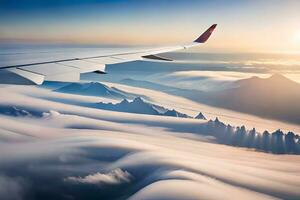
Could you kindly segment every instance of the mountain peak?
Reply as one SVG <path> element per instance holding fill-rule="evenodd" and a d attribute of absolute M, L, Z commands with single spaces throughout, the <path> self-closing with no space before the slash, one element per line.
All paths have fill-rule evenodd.
<path fill-rule="evenodd" d="M 298 91 L 300 87 L 300 84 L 296 82 L 281 74 L 277 73 L 274 74 L 266 79 L 269 83 L 278 87 L 279 84 L 282 88 L 282 89 L 286 89 L 291 90 L 296 88 Z"/>
<path fill-rule="evenodd" d="M 191 118 L 191 117 L 185 114 L 179 112 L 174 109 L 170 110 L 168 110 L 162 115 L 167 116 L 177 117 L 186 118 Z"/>
<path fill-rule="evenodd" d="M 288 78 L 281 74 L 277 73 L 274 74 L 267 78 L 262 78 L 255 76 L 251 77 L 251 78 L 239 80 L 235 82 L 236 85 L 243 88 L 251 88 L 255 90 L 257 89 L 261 89 L 266 88 L 266 90 L 270 91 L 279 89 L 283 91 L 287 89 L 291 90 L 292 89 L 297 89 L 297 91 L 300 87 L 299 83 L 296 82 Z"/>
<path fill-rule="evenodd" d="M 92 96 L 103 96 L 113 98 L 118 98 L 116 99 L 123 98 L 128 98 L 128 94 L 120 90 L 115 89 L 108 86 L 99 82 L 88 82 L 90 83 L 85 82 L 83 83 L 72 83 L 62 87 L 55 90 L 57 92 L 67 93 L 83 95 Z"/>
<path fill-rule="evenodd" d="M 129 104 L 129 101 L 127 99 L 123 99 L 120 103 L 121 104 Z"/>
<path fill-rule="evenodd" d="M 274 73 L 276 74 L 271 75 L 268 79 L 284 80 L 290 80 L 283 75 L 278 73 Z"/>
<path fill-rule="evenodd" d="M 206 118 L 202 113 L 201 111 L 195 118 L 196 119 L 201 119 L 206 120 Z"/>
<path fill-rule="evenodd" d="M 126 99 L 124 99 L 119 103 L 114 104 L 110 103 L 97 103 L 97 108 L 108 110 L 112 110 L 122 112 L 137 113 L 142 114 L 155 115 L 168 116 L 186 118 L 191 118 L 191 117 L 183 113 L 178 112 L 174 109 L 170 110 L 160 106 L 146 102 L 140 97 L 136 97 L 133 101 L 129 101 Z"/>
<path fill-rule="evenodd" d="M 107 88 L 109 87 L 99 82 L 91 82 L 91 85 L 99 86 Z"/>
<path fill-rule="evenodd" d="M 141 97 L 137 97 L 132 101 L 135 103 L 145 103 L 143 99 Z"/>

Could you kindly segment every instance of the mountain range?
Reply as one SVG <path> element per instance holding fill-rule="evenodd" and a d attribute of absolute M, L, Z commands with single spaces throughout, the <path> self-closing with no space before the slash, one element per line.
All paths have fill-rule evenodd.
<path fill-rule="evenodd" d="M 72 83 L 57 89 L 54 91 L 59 92 L 66 93 L 83 95 L 90 96 L 98 96 L 117 99 L 122 99 L 126 98 L 128 99 L 132 99 L 136 96 L 134 94 L 130 94 L 128 93 L 113 87 L 108 87 L 108 86 L 98 82 L 91 82 L 87 83 Z"/>
<path fill-rule="evenodd" d="M 237 111 L 267 118 L 290 122 L 296 124 L 300 124 L 300 84 L 291 80 L 280 74 L 274 74 L 267 78 L 260 78 L 255 76 L 250 78 L 235 81 L 230 84 L 224 89 L 213 91 L 206 91 L 183 89 L 145 81 L 126 79 L 120 81 L 124 84 L 159 90 L 174 95 L 182 96 L 191 100 L 213 106 Z"/>
<path fill-rule="evenodd" d="M 291 80 L 280 74 L 275 74 L 268 78 L 250 77 L 252 78 L 237 81 L 233 83 L 233 87 L 222 91 L 206 93 L 198 98 L 205 103 L 216 106 L 256 115 L 300 124 L 300 84 Z"/>
<path fill-rule="evenodd" d="M 146 102 L 140 97 L 136 97 L 133 101 L 129 101 L 126 99 L 123 100 L 119 103 L 114 104 L 112 103 L 97 103 L 96 108 L 121 112 L 125 112 L 142 114 L 155 115 L 168 116 L 186 118 L 193 118 L 185 114 L 179 112 L 175 110 L 170 110 L 161 106 L 160 106 Z"/>

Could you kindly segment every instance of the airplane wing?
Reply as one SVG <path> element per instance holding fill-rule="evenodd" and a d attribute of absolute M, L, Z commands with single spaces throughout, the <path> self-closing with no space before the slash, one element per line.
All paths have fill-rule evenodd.
<path fill-rule="evenodd" d="M 159 54 L 194 47 L 206 42 L 216 27 L 218 25 L 214 24 L 195 40 L 191 44 L 157 48 L 141 49 L 129 49 L 131 50 L 124 49 L 122 50 L 110 49 L 106 51 L 100 51 L 96 48 L 90 50 L 85 52 L 83 49 L 77 49 L 70 53 L 64 52 L 64 50 L 50 53 L 46 51 L 26 53 L 0 53 L 0 71 L 2 75 L 0 75 L 0 83 L 19 84 L 42 84 L 45 80 L 54 81 L 63 81 L 68 82 L 79 81 L 81 73 L 94 72 L 101 73 L 105 73 L 105 66 L 109 64 L 113 64 L 141 60 L 159 60 L 170 61 L 172 60 L 156 55 Z"/>

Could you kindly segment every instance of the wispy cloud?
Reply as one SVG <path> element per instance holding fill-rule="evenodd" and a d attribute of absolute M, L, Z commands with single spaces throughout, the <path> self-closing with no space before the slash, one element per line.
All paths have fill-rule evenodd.
<path fill-rule="evenodd" d="M 93 174 L 88 175 L 84 177 L 69 177 L 64 180 L 72 183 L 89 184 L 94 184 L 98 185 L 105 184 L 117 184 L 126 183 L 130 182 L 130 181 L 132 177 L 127 171 L 123 171 L 122 169 L 117 168 L 108 173 L 100 173 L 100 172 Z"/>

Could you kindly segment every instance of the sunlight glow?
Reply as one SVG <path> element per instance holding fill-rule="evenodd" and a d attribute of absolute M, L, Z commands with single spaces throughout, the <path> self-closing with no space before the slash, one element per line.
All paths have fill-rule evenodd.
<path fill-rule="evenodd" d="M 293 41 L 297 44 L 300 45 L 300 30 L 298 30 L 298 31 L 294 33 Z"/>

